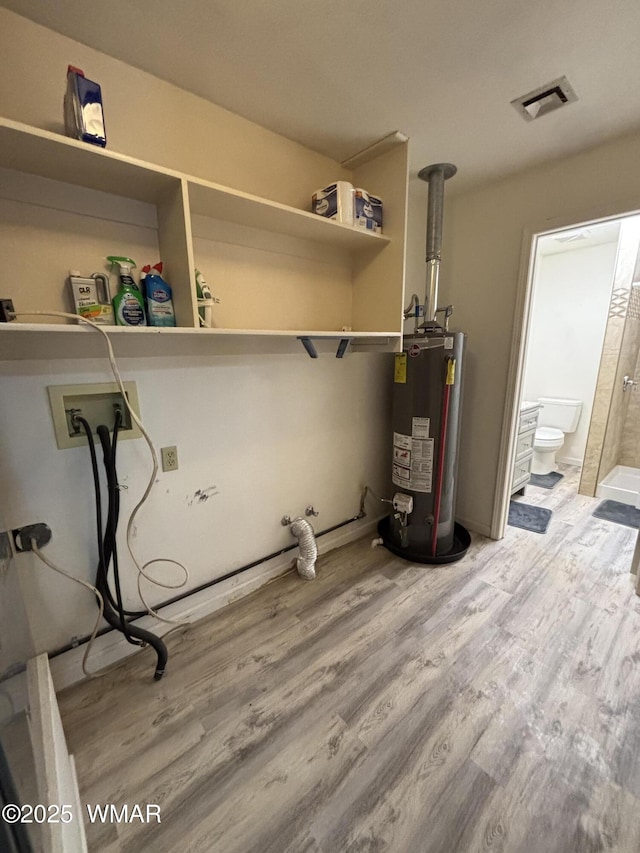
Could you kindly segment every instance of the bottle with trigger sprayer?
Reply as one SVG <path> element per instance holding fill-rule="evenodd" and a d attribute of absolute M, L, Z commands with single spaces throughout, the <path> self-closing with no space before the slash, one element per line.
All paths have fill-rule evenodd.
<path fill-rule="evenodd" d="M 142 268 L 146 273 L 144 280 L 144 291 L 148 321 L 149 326 L 166 327 L 175 327 L 176 321 L 172 298 L 172 291 L 170 286 L 162 277 L 163 263 L 159 262 L 147 271 L 147 267 Z"/>
<path fill-rule="evenodd" d="M 132 259 L 118 256 L 108 256 L 107 258 L 113 266 L 119 266 L 120 289 L 113 300 L 113 307 L 117 325 L 126 326 L 146 326 L 147 324 L 144 308 L 144 298 L 131 275 L 131 271 L 136 265 Z"/>
<path fill-rule="evenodd" d="M 204 276 L 200 270 L 196 269 L 195 272 L 196 286 L 199 316 L 206 327 L 212 327 L 212 308 L 213 304 L 219 304 L 220 299 L 214 296 L 209 288 Z"/>

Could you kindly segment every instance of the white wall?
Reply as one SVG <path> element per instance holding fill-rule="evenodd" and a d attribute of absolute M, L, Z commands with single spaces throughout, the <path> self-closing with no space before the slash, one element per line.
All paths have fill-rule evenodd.
<path fill-rule="evenodd" d="M 455 326 L 468 334 L 457 503 L 459 517 L 471 521 L 477 529 L 489 531 L 492 521 L 504 411 L 513 402 L 507 398 L 507 381 L 511 358 L 516 300 L 525 231 L 531 228 L 543 231 L 640 209 L 640 170 L 638 166 L 640 132 L 617 138 L 590 150 L 538 166 L 460 195 L 448 194 L 445 218 L 441 302 L 455 304 Z"/>
<path fill-rule="evenodd" d="M 322 513 L 313 523 L 319 531 L 357 514 L 361 487 L 366 483 L 383 490 L 388 468 L 388 420 L 392 362 L 390 355 L 353 354 L 340 361 L 328 354 L 312 361 L 301 349 L 300 355 L 121 360 L 122 378 L 137 381 L 142 417 L 157 446 L 178 445 L 179 471 L 162 474 L 136 525 L 135 548 L 142 560 L 164 555 L 185 563 L 191 574 L 189 589 L 293 543 L 290 531 L 279 524 L 283 514 L 301 514 L 309 503 Z M 43 520 L 54 532 L 46 555 L 82 579 L 93 579 L 97 560 L 92 482 L 87 448 L 57 450 L 45 387 L 55 384 L 111 381 L 106 358 L 74 364 L 66 361 L 0 364 L 0 432 L 2 447 L 0 454 L 0 514 L 11 528 Z M 33 630 L 35 651 L 52 650 L 69 642 L 73 636 L 89 633 L 96 615 L 92 596 L 39 564 L 30 554 L 14 558 L 14 570 L 20 573 Z M 122 507 L 120 549 L 126 599 L 137 608 L 134 573 L 122 538 L 127 515 L 143 491 L 150 472 L 150 459 L 143 439 L 121 442 L 118 452 Z M 170 598 L 171 591 L 150 591 L 151 601 Z M 175 581 L 181 573 L 169 569 L 163 576 Z M 198 491 L 211 495 L 207 500 L 198 500 Z"/>
<path fill-rule="evenodd" d="M 584 402 L 576 433 L 568 434 L 558 459 L 580 465 L 584 456 L 606 325 L 617 250 L 617 241 L 553 254 L 538 254 L 536 258 L 529 340 L 525 368 L 523 400 L 535 400 L 542 396 L 575 398 Z"/>

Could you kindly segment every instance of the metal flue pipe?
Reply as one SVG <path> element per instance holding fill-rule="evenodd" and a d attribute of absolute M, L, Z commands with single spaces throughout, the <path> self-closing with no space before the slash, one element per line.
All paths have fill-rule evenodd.
<path fill-rule="evenodd" d="M 424 309 L 425 323 L 431 323 L 435 321 L 438 297 L 438 286 L 441 257 L 444 196 L 444 182 L 457 173 L 457 166 L 447 163 L 438 163 L 425 167 L 418 173 L 418 177 L 429 184 L 426 235 L 426 255 L 427 273 Z"/>

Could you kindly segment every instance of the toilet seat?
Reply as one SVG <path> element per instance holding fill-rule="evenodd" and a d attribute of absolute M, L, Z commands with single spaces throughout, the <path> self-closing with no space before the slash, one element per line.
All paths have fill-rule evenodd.
<path fill-rule="evenodd" d="M 542 449 L 545 448 L 560 447 L 564 442 L 564 433 L 559 429 L 551 427 L 540 427 L 535 431 L 534 447 Z"/>

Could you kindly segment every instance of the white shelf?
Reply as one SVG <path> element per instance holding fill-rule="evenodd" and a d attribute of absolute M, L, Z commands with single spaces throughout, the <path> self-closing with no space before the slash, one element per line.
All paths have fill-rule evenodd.
<path fill-rule="evenodd" d="M 189 197 L 191 213 L 232 222 L 266 231 L 355 250 L 367 247 L 381 247 L 390 242 L 387 236 L 340 224 L 312 213 L 204 181 L 189 179 Z"/>
<path fill-rule="evenodd" d="M 156 204 L 163 201 L 167 193 L 183 179 L 188 182 L 191 212 L 268 231 L 351 249 L 384 245 L 390 241 L 388 237 L 337 223 L 314 214 L 138 160 L 56 134 L 6 119 L 0 119 L 0 167 L 16 170 L 71 184 Z"/>
<path fill-rule="evenodd" d="M 125 356 L 295 351 L 302 347 L 297 337 L 312 337 L 329 351 L 339 330 L 342 324 L 374 331 L 350 333 L 354 348 L 397 351 L 400 341 L 403 294 L 408 168 L 407 145 L 402 145 L 355 171 L 352 179 L 360 185 L 375 186 L 388 205 L 384 236 L 339 224 L 312 213 L 0 117 L 0 167 L 22 174 L 26 192 L 29 174 L 52 180 L 51 196 L 63 198 L 68 184 L 156 206 L 158 251 L 170 270 L 176 316 L 182 327 L 173 330 L 113 328 L 108 331 L 118 354 Z M 103 354 L 104 342 L 90 330 L 69 325 L 0 325 L 0 359 L 82 358 Z M 14 300 L 18 309 L 33 306 L 61 310 L 63 297 L 61 253 L 54 236 L 54 205 L 47 221 L 28 234 L 37 263 L 24 260 L 20 292 L 11 284 L 0 295 Z M 199 330 L 193 267 L 204 266 L 227 287 L 224 303 L 228 313 L 220 322 L 234 323 L 248 303 L 252 308 L 244 322 L 267 325 L 324 325 L 324 330 Z M 78 238 L 87 255 L 108 253 L 99 235 L 79 233 Z M 195 245 L 192 227 L 195 216 L 208 223 L 208 234 Z M 58 271 L 54 288 L 42 286 L 52 268 Z M 19 182 L 12 180 L 12 199 L 18 198 Z M 5 249 L 11 250 L 11 237 L 5 233 Z M 328 246 L 340 249 L 329 253 Z"/>
<path fill-rule="evenodd" d="M 6 119 L 0 119 L 0 167 L 38 175 L 43 177 L 150 203 L 159 203 L 167 191 L 179 184 L 181 176 L 177 173 L 56 134 Z"/>
<path fill-rule="evenodd" d="M 137 328 L 113 326 L 105 328 L 117 357 L 160 357 L 246 354 L 251 353 L 294 353 L 307 357 L 299 338 L 305 336 L 313 338 L 319 353 L 335 354 L 337 336 L 353 338 L 352 348 L 359 351 L 396 352 L 400 349 L 401 336 L 396 332 L 353 332 L 304 330 L 247 330 L 243 329 Z M 106 355 L 105 342 L 101 335 L 92 329 L 71 325 L 28 324 L 15 321 L 0 325 L 0 361 L 99 358 Z"/>

